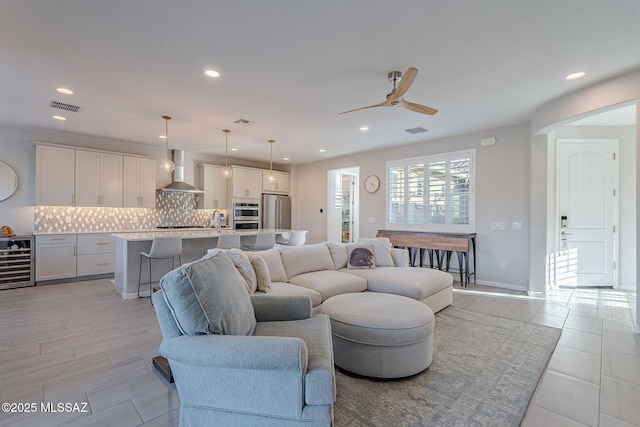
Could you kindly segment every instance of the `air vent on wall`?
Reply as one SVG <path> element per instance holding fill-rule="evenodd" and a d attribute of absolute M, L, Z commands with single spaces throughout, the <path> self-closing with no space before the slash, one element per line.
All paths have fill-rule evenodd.
<path fill-rule="evenodd" d="M 425 132 L 428 130 L 422 127 L 414 127 L 416 128 L 405 129 L 405 131 L 411 134 L 415 134 Z"/>
<path fill-rule="evenodd" d="M 65 110 L 65 111 L 78 112 L 80 108 L 79 106 L 74 105 L 60 102 L 56 101 L 51 101 L 50 107 Z"/>
<path fill-rule="evenodd" d="M 248 126 L 255 123 L 249 120 L 240 118 L 241 119 L 236 120 L 234 123 L 246 126 Z"/>

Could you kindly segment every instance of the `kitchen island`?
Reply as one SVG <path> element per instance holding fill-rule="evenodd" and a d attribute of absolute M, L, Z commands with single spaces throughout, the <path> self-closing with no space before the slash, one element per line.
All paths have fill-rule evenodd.
<path fill-rule="evenodd" d="M 171 236 L 178 236 L 182 238 L 183 249 L 181 260 L 183 264 L 194 261 L 202 257 L 208 249 L 216 247 L 219 235 L 234 234 L 240 235 L 243 244 L 247 244 L 253 241 L 258 234 L 275 232 L 277 237 L 282 236 L 286 237 L 295 230 L 283 229 L 270 229 L 242 230 L 224 229 L 218 230 L 211 228 L 196 228 L 194 229 L 173 229 L 138 232 L 128 232 L 111 234 L 115 238 L 116 250 L 116 261 L 115 282 L 117 290 L 124 299 L 137 298 L 139 275 L 142 283 L 149 283 L 149 270 L 145 263 L 145 268 L 140 269 L 141 252 L 148 252 L 154 237 Z M 157 282 L 167 272 L 172 268 L 172 260 L 153 260 L 152 281 Z M 148 295 L 148 286 L 141 287 L 141 295 Z"/>

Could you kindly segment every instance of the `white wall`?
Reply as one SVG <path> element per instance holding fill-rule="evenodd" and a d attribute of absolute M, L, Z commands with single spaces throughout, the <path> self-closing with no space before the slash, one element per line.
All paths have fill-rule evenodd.
<path fill-rule="evenodd" d="M 385 226 L 385 215 L 386 161 L 476 148 L 476 217 L 478 282 L 525 290 L 527 285 L 528 231 L 528 174 L 529 126 L 524 124 L 433 141 L 424 142 L 361 153 L 295 167 L 295 227 L 310 230 L 306 240 L 310 242 L 326 241 L 326 184 L 327 170 L 359 166 L 361 178 L 371 174 L 379 175 L 382 182 L 380 191 L 372 194 L 360 191 L 360 237 L 372 237 Z M 490 136 L 497 137 L 497 144 L 481 148 L 479 139 Z M 506 230 L 491 230 L 490 222 L 506 222 Z M 512 230 L 512 222 L 522 223 L 522 230 Z M 499 269 L 500 261 L 505 261 L 506 269 Z M 375 223 L 366 222 L 369 217 L 375 217 Z"/>

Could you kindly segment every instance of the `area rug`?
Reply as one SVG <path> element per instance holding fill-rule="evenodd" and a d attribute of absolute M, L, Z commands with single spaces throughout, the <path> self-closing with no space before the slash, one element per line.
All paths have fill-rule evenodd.
<path fill-rule="evenodd" d="M 406 379 L 386 380 L 371 379 L 351 374 L 341 370 L 336 371 L 337 399 L 334 409 L 335 426 L 515 426 L 520 425 L 535 389 L 561 334 L 560 329 L 536 325 L 453 307 L 449 307 L 436 314 L 433 362 L 427 370 Z"/>

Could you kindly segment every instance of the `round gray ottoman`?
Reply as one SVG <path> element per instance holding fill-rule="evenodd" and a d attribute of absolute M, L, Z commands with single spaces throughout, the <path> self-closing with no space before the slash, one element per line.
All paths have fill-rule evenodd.
<path fill-rule="evenodd" d="M 390 294 L 367 292 L 336 295 L 326 300 L 321 306 L 322 312 L 328 315 L 331 323 L 335 364 L 339 367 L 354 373 L 366 376 L 381 378 L 399 378 L 416 374 L 424 370 L 431 364 L 433 348 L 434 314 L 426 305 L 411 298 Z"/>

